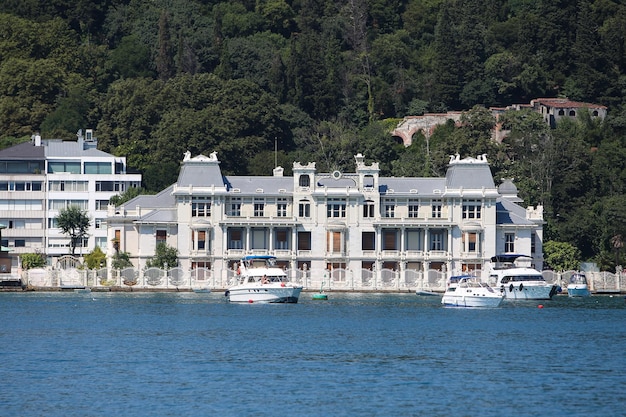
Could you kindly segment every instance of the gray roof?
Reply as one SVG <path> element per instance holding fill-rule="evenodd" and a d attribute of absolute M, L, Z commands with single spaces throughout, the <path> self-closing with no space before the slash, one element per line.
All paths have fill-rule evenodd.
<path fill-rule="evenodd" d="M 526 218 L 526 209 L 505 198 L 499 198 L 496 202 L 496 225 L 533 225 L 536 224 Z"/>
<path fill-rule="evenodd" d="M 136 222 L 139 223 L 148 223 L 152 224 L 157 223 L 175 223 L 178 221 L 176 208 L 170 208 L 166 209 L 161 209 L 152 211 L 138 219 Z"/>
<path fill-rule="evenodd" d="M 293 192 L 293 177 L 256 176 L 228 176 L 226 180 L 230 192 L 234 188 L 239 189 L 242 194 L 254 194 L 257 189 L 262 189 L 265 194 L 277 194 L 281 189 L 288 193 Z"/>
<path fill-rule="evenodd" d="M 445 187 L 445 180 L 442 178 L 396 178 L 392 177 L 388 178 L 382 176 L 379 180 L 379 192 L 384 193 L 392 190 L 396 193 L 411 193 L 411 190 L 417 190 L 417 194 L 422 195 L 434 195 L 436 190 L 444 191 Z"/>
<path fill-rule="evenodd" d="M 143 208 L 167 208 L 175 206 L 175 198 L 172 193 L 174 185 L 170 185 L 170 186 L 158 193 L 154 195 L 140 195 L 130 200 L 122 205 L 130 209 L 134 209 L 135 207 L 139 206 Z"/>
<path fill-rule="evenodd" d="M 446 175 L 446 187 L 454 189 L 470 189 L 495 188 L 495 185 L 491 171 L 488 164 L 483 163 L 453 164 L 449 165 Z"/>
<path fill-rule="evenodd" d="M 81 157 L 111 157 L 112 155 L 103 151 L 93 148 L 88 148 L 84 149 L 80 142 L 74 141 L 47 140 L 43 142 L 46 156 L 50 158 L 61 158 L 70 157 L 74 158 Z"/>
<path fill-rule="evenodd" d="M 223 187 L 225 184 L 225 180 L 222 175 L 218 164 L 183 164 L 179 174 L 177 183 L 178 187 L 212 187 L 210 186 Z"/>
<path fill-rule="evenodd" d="M 35 146 L 32 141 L 22 143 L 0 150 L 0 160 L 45 160 L 44 147 L 42 146 Z"/>

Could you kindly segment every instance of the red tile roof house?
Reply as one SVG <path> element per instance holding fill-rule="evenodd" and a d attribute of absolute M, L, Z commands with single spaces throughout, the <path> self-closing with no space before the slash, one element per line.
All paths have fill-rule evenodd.
<path fill-rule="evenodd" d="M 607 112 L 607 107 L 602 105 L 572 101 L 567 98 L 538 98 L 530 101 L 533 109 L 541 114 L 544 120 L 549 124 L 551 128 L 555 128 L 559 120 L 563 118 L 567 118 L 576 119 L 580 111 L 588 111 L 592 117 L 599 117 L 605 119 Z"/>

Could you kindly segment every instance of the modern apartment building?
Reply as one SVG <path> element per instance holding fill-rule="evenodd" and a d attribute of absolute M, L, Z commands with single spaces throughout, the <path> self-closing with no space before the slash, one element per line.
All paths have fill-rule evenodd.
<path fill-rule="evenodd" d="M 97 149 L 97 141 L 90 128 L 83 132 L 79 130 L 76 141 L 64 141 L 56 139 L 44 140 L 38 135 L 34 135 L 31 141 L 0 150 L 0 223 L 6 226 L 2 234 L 2 246 L 8 247 L 14 255 L 37 252 L 45 254 L 51 263 L 54 258 L 70 253 L 70 239 L 57 226 L 56 218 L 60 210 L 71 205 L 76 205 L 89 214 L 91 222 L 89 232 L 83 241 L 77 244 L 76 255 L 86 254 L 99 245 L 106 252 L 107 244 L 106 219 L 108 202 L 113 195 L 120 194 L 129 187 L 141 187 L 141 174 L 126 174 L 126 157 L 117 157 Z M 18 257 L 14 256 L 15 264 Z"/>
<path fill-rule="evenodd" d="M 183 159 L 178 181 L 157 195 L 141 195 L 117 208 L 111 207 L 107 218 L 109 247 L 108 256 L 112 258 L 117 250 L 126 252 L 137 269 L 142 271 L 160 241 L 176 248 L 179 254 L 179 267 L 186 271 L 207 267 L 215 277 L 225 278 L 244 255 L 265 254 L 276 256 L 278 264 L 291 271 L 308 270 L 315 274 L 331 271 L 347 271 L 359 275 L 369 271 L 393 270 L 395 274 L 416 271 L 438 270 L 453 274 L 483 270 L 493 255 L 507 253 L 522 253 L 533 257 L 535 267 L 542 269 L 543 207 L 521 207 L 515 186 L 509 179 L 496 188 L 486 156 L 468 158 L 452 157 L 445 178 L 397 178 L 380 176 L 378 163 L 367 164 L 363 155 L 355 155 L 355 172 L 317 172 L 315 163 L 293 163 L 293 176 L 283 176 L 283 168 L 276 167 L 272 176 L 222 176 L 216 153 L 192 157 L 188 152 Z"/>

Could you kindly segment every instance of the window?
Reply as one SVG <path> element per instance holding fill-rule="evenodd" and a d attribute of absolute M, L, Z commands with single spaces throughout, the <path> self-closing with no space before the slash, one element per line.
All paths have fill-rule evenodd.
<path fill-rule="evenodd" d="M 263 198 L 255 198 L 254 201 L 254 216 L 257 217 L 262 217 L 264 216 L 264 212 L 265 202 Z"/>
<path fill-rule="evenodd" d="M 109 200 L 96 200 L 95 205 L 95 210 L 107 210 L 108 204 L 109 204 Z"/>
<path fill-rule="evenodd" d="M 62 173 L 81 174 L 81 162 L 54 162 L 50 161 L 48 164 L 48 173 Z"/>
<path fill-rule="evenodd" d="M 75 206 L 82 210 L 88 210 L 88 200 L 49 200 L 49 209 L 54 210 L 61 210 L 66 208 L 70 206 Z"/>
<path fill-rule="evenodd" d="M 373 175 L 365 175 L 363 178 L 363 184 L 364 188 L 369 189 L 374 187 L 374 179 Z"/>
<path fill-rule="evenodd" d="M 531 253 L 534 254 L 536 253 L 536 235 L 537 234 L 533 233 L 531 235 Z"/>
<path fill-rule="evenodd" d="M 26 246 L 25 241 L 25 239 L 15 239 L 15 247 L 24 247 Z"/>
<path fill-rule="evenodd" d="M 106 252 L 107 248 L 107 237 L 96 237 L 95 240 L 95 245 L 103 250 L 103 252 Z"/>
<path fill-rule="evenodd" d="M 343 252 L 342 249 L 343 245 L 342 244 L 342 232 L 338 231 L 327 231 L 327 251 L 331 253 L 339 253 Z"/>
<path fill-rule="evenodd" d="M 301 175 L 299 178 L 299 186 L 302 187 L 309 187 L 310 185 L 310 179 L 309 175 Z"/>
<path fill-rule="evenodd" d="M 420 230 L 414 229 L 408 229 L 406 232 L 406 250 L 415 251 L 422 251 L 422 234 Z"/>
<path fill-rule="evenodd" d="M 384 217 L 387 218 L 394 218 L 395 216 L 395 200 L 391 199 L 385 199 L 383 204 L 384 210 Z"/>
<path fill-rule="evenodd" d="M 433 251 L 440 251 L 444 250 L 443 241 L 443 236 L 444 238 L 443 231 L 441 230 L 433 230 L 431 231 L 430 232 L 430 250 Z"/>
<path fill-rule="evenodd" d="M 298 239 L 298 250 L 303 251 L 303 250 L 307 250 L 307 251 L 311 250 L 311 232 L 306 231 L 302 231 L 297 233 Z"/>
<path fill-rule="evenodd" d="M 505 233 L 505 253 L 511 253 L 515 252 L 515 234 L 513 233 Z"/>
<path fill-rule="evenodd" d="M 467 232 L 462 234 L 463 251 L 470 253 L 475 253 L 479 252 L 479 234 L 474 232 Z"/>
<path fill-rule="evenodd" d="M 41 191 L 42 187 L 42 182 L 38 181 L 33 182 L 27 181 L 26 182 L 22 181 L 0 181 L 0 191 Z"/>
<path fill-rule="evenodd" d="M 431 209 L 432 209 L 431 213 L 431 217 L 434 218 L 441 218 L 442 216 L 442 200 L 438 199 L 434 200 L 432 200 L 431 205 Z"/>
<path fill-rule="evenodd" d="M 165 230 L 157 230 L 156 233 L 156 242 L 157 244 L 162 242 L 165 243 L 167 238 L 167 231 Z"/>
<path fill-rule="evenodd" d="M 88 191 L 88 181 L 49 181 L 49 191 L 56 191 L 77 192 L 84 192 Z"/>
<path fill-rule="evenodd" d="M 10 221 L 9 229 L 10 227 L 11 229 L 11 222 L 14 229 L 24 229 L 26 228 L 26 224 L 24 219 L 15 219 L 17 220 Z"/>
<path fill-rule="evenodd" d="M 4 161 L 0 163 L 0 173 L 24 173 L 41 174 L 44 170 L 44 161 L 16 161 L 14 162 Z"/>
<path fill-rule="evenodd" d="M 96 191 L 114 191 L 114 182 L 112 181 L 96 181 Z"/>
<path fill-rule="evenodd" d="M 362 232 L 362 250 L 367 251 L 374 251 L 375 249 L 375 232 Z"/>
<path fill-rule="evenodd" d="M 267 235 L 268 231 L 264 228 L 251 228 L 251 245 L 252 249 L 269 249 L 267 244 L 268 240 Z"/>
<path fill-rule="evenodd" d="M 287 199 L 285 198 L 278 198 L 277 201 L 277 217 L 286 217 L 287 215 Z"/>
<path fill-rule="evenodd" d="M 105 223 L 103 219 L 99 219 L 97 217 L 94 221 L 95 230 L 96 229 L 101 229 L 102 227 Z"/>
<path fill-rule="evenodd" d="M 337 198 L 331 198 L 327 200 L 327 218 L 346 218 L 346 203 L 345 199 Z"/>
<path fill-rule="evenodd" d="M 31 200 L 11 199 L 6 200 L 0 200 L 0 210 L 43 210 L 43 205 L 42 200 Z"/>
<path fill-rule="evenodd" d="M 210 198 L 204 197 L 195 197 L 192 201 L 192 217 L 211 217 L 211 203 Z"/>
<path fill-rule="evenodd" d="M 419 209 L 419 200 L 415 199 L 409 199 L 408 202 L 408 217 L 411 218 L 416 218 L 418 217 Z"/>
<path fill-rule="evenodd" d="M 205 250 L 206 248 L 206 238 L 207 232 L 202 230 L 200 231 L 192 231 L 192 247 L 196 250 Z"/>
<path fill-rule="evenodd" d="M 239 197 L 233 197 L 230 200 L 228 216 L 238 217 L 241 216 L 241 198 Z"/>
<path fill-rule="evenodd" d="M 481 204 L 480 200 L 468 199 L 470 200 L 464 200 L 462 204 L 462 219 L 481 219 Z"/>
<path fill-rule="evenodd" d="M 241 229 L 229 229 L 228 232 L 228 249 L 243 249 L 243 230 Z"/>
<path fill-rule="evenodd" d="M 285 250 L 289 249 L 289 229 L 276 229 L 275 234 L 275 249 L 281 250 Z"/>
<path fill-rule="evenodd" d="M 305 218 L 309 218 L 310 216 L 310 205 L 309 201 L 305 200 L 301 200 L 299 203 L 299 217 Z"/>
<path fill-rule="evenodd" d="M 384 229 L 382 233 L 382 239 L 383 237 L 382 246 L 382 250 L 392 251 L 394 250 L 398 250 L 397 245 L 397 230 L 393 229 Z"/>
<path fill-rule="evenodd" d="M 107 162 L 85 162 L 84 167 L 84 174 L 112 174 L 112 167 L 111 163 Z"/>
<path fill-rule="evenodd" d="M 366 218 L 374 218 L 375 208 L 375 206 L 374 201 L 370 200 L 366 200 L 364 203 L 363 208 L 363 217 Z"/>

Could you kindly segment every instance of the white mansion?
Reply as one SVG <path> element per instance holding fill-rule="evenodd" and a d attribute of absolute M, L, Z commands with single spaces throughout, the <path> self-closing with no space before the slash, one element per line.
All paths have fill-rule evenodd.
<path fill-rule="evenodd" d="M 357 280 L 364 280 L 363 275 L 378 275 L 390 270 L 397 277 L 433 270 L 452 275 L 464 272 L 485 270 L 492 256 L 505 253 L 519 253 L 533 256 L 535 268 L 542 269 L 543 207 L 521 207 L 516 188 L 509 179 L 496 188 L 485 154 L 476 158 L 451 157 L 446 178 L 406 178 L 380 177 L 378 163 L 366 164 L 362 155 L 355 155 L 356 169 L 354 173 L 342 172 L 321 173 L 316 171 L 315 163 L 293 163 L 293 177 L 283 176 L 283 168 L 275 168 L 272 176 L 222 176 L 216 153 L 192 157 L 188 152 L 184 157 L 177 182 L 156 195 L 141 195 L 118 207 L 110 206 L 106 220 L 108 233 L 108 257 L 113 257 L 117 250 L 128 253 L 137 270 L 143 270 L 147 260 L 154 256 L 157 243 L 162 242 L 178 250 L 179 269 L 189 271 L 206 268 L 221 283 L 227 282 L 242 256 L 252 254 L 269 254 L 277 257 L 277 262 L 297 278 L 305 271 L 321 280 L 328 272 L 337 281 L 347 273 Z"/>

